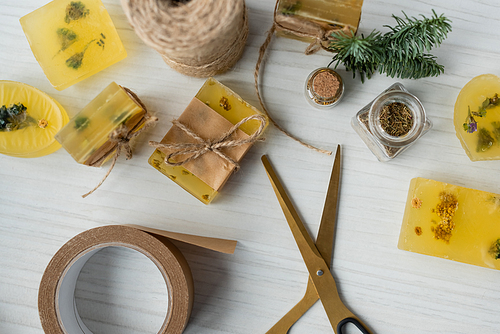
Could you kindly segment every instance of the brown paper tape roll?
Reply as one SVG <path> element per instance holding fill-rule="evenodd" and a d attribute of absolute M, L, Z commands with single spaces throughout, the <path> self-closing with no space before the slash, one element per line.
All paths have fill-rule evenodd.
<path fill-rule="evenodd" d="M 39 290 L 39 311 L 42 327 L 46 333 L 55 334 L 92 334 L 80 318 L 74 303 L 74 293 L 78 277 L 81 270 L 90 257 L 103 248 L 112 246 L 129 248 L 137 251 L 148 257 L 159 269 L 165 280 L 169 296 L 167 315 L 158 334 L 171 334 L 182 333 L 189 319 L 194 298 L 193 279 L 189 266 L 181 252 L 166 237 L 170 232 L 140 227 L 135 225 L 129 226 L 116 225 L 95 228 L 82 233 L 69 240 L 54 256 L 49 263 L 43 275 Z M 173 238 L 205 247 L 202 241 L 212 245 L 212 249 L 229 253 L 234 252 L 236 241 L 195 236 L 173 233 Z"/>

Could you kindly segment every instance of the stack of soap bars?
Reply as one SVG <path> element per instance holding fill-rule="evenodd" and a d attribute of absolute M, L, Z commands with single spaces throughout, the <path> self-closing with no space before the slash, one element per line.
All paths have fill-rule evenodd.
<path fill-rule="evenodd" d="M 190 117 L 190 127 L 204 128 L 211 127 L 204 132 L 209 132 L 217 137 L 223 135 L 226 130 L 219 133 L 211 125 L 214 118 L 222 118 L 222 121 L 231 126 L 252 115 L 263 115 L 260 111 L 246 102 L 239 96 L 231 90 L 214 79 L 210 77 L 196 95 L 195 98 L 181 116 L 179 120 L 194 110 L 194 106 L 198 105 L 197 109 L 200 109 L 199 104 L 206 108 L 211 109 L 201 117 L 195 115 Z M 220 182 L 218 186 L 210 186 L 208 181 L 201 176 L 194 173 L 183 166 L 172 166 L 165 163 L 166 154 L 161 149 L 156 149 L 149 159 L 149 163 L 156 169 L 171 179 L 205 204 L 209 204 L 214 198 L 229 176 L 234 169 L 234 167 L 225 166 L 226 171 L 221 171 L 220 174 L 225 174 L 223 182 Z M 257 131 L 261 123 L 256 120 L 249 120 L 238 128 L 247 135 L 251 135 Z M 169 134 L 172 134 L 172 128 L 163 139 L 162 143 L 169 143 Z M 240 154 L 239 159 L 244 155 L 248 147 Z M 199 170 L 207 169 L 207 166 L 199 166 Z M 214 171 L 213 174 L 219 174 L 219 171 Z M 206 175 L 209 179 L 213 175 Z"/>

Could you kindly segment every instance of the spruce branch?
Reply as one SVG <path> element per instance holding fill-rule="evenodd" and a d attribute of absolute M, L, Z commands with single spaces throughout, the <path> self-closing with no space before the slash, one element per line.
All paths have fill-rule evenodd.
<path fill-rule="evenodd" d="M 362 36 L 358 37 L 351 32 L 348 34 L 342 31 L 332 33 L 332 35 L 335 39 L 330 44 L 329 49 L 336 53 L 332 59 L 331 63 L 336 62 L 335 68 L 339 63 L 343 63 L 346 69 L 353 72 L 353 79 L 358 71 L 362 82 L 364 82 L 365 75 L 369 79 L 379 66 L 379 65 L 383 58 L 383 53 L 384 51 L 381 45 L 381 36 L 380 32 L 373 31 L 366 37 Z"/>
<path fill-rule="evenodd" d="M 408 57 L 415 57 L 429 51 L 434 47 L 438 46 L 447 38 L 447 33 L 451 31 L 451 26 L 448 19 L 442 14 L 439 17 L 433 9 L 433 16 L 429 19 L 422 15 L 422 19 L 420 20 L 414 17 L 408 17 L 403 11 L 406 21 L 394 15 L 391 16 L 396 20 L 397 24 L 394 28 L 387 25 L 383 26 L 392 30 L 383 36 L 383 42 L 386 48 L 398 49 L 402 50 L 404 55 Z"/>
<path fill-rule="evenodd" d="M 383 35 L 375 30 L 366 37 L 356 37 L 352 32 L 350 36 L 342 32 L 336 32 L 332 33 L 333 40 L 327 48 L 335 54 L 330 64 L 336 62 L 336 68 L 341 62 L 348 71 L 352 71 L 354 78 L 357 71 L 363 83 L 365 76 L 370 79 L 374 72 L 378 71 L 392 77 L 407 78 L 414 79 L 431 76 L 436 76 L 444 72 L 444 66 L 437 63 L 436 57 L 427 53 L 434 47 L 439 46 L 446 38 L 451 29 L 450 21 L 442 14 L 438 16 L 434 10 L 431 19 L 421 15 L 421 19 L 407 16 L 403 11 L 404 18 L 392 15 L 396 22 L 394 27 L 384 25 L 391 30 Z"/>

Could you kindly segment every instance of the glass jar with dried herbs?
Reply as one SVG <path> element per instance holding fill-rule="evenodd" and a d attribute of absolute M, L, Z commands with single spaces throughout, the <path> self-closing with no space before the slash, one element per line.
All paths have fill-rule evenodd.
<path fill-rule="evenodd" d="M 432 122 L 427 118 L 424 107 L 417 97 L 408 92 L 402 84 L 396 83 L 390 87 L 369 104 L 359 111 L 350 123 L 366 144 L 380 161 L 387 161 L 394 158 L 408 148 L 419 138 L 424 134 L 429 131 L 432 126 Z"/>

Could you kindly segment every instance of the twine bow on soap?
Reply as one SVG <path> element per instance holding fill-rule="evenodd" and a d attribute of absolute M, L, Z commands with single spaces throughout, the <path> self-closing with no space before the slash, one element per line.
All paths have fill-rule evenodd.
<path fill-rule="evenodd" d="M 146 112 L 144 116 L 144 122 L 142 123 L 142 127 L 135 131 L 131 130 L 124 124 L 121 125 L 114 130 L 109 134 L 109 141 L 116 144 L 116 148 L 114 156 L 110 167 L 107 173 L 96 187 L 87 193 L 81 196 L 84 198 L 91 194 L 101 186 L 110 174 L 113 169 L 118 158 L 123 151 L 125 155 L 127 160 L 132 159 L 132 150 L 130 144 L 130 140 L 134 138 L 144 131 L 153 126 L 158 120 L 158 118 L 153 116 Z"/>
<path fill-rule="evenodd" d="M 324 45 L 336 39 L 335 37 L 332 37 L 332 33 L 337 32 L 341 32 L 345 34 L 350 34 L 351 32 L 349 26 L 344 26 L 346 27 L 327 30 L 321 29 L 321 33 L 314 37 L 316 39 L 306 48 L 305 53 L 306 55 L 310 55 L 315 53 L 321 49 L 326 49 Z"/>
<path fill-rule="evenodd" d="M 306 48 L 305 53 L 307 55 L 313 54 L 322 49 L 329 51 L 327 47 L 330 41 L 334 41 L 336 38 L 332 36 L 332 33 L 337 32 L 341 32 L 345 34 L 353 33 L 348 25 L 344 26 L 336 26 L 328 29 L 324 26 L 312 21 L 291 15 L 285 15 L 277 14 L 275 10 L 274 22 L 273 24 L 277 30 L 291 32 L 297 36 L 314 39 L 312 43 Z"/>
<path fill-rule="evenodd" d="M 264 138 L 258 138 L 263 131 L 267 122 L 266 117 L 262 115 L 253 115 L 243 119 L 232 127 L 231 129 L 219 138 L 214 140 L 209 140 L 202 138 L 197 134 L 179 121 L 175 119 L 172 123 L 197 141 L 193 143 L 161 143 L 150 140 L 149 144 L 157 149 L 167 149 L 176 150 L 165 157 L 164 161 L 167 165 L 174 166 L 179 166 L 196 159 L 206 153 L 213 152 L 223 159 L 234 165 L 237 172 L 240 164 L 219 149 L 233 147 L 264 140 Z M 235 133 L 241 125 L 251 120 L 256 120 L 260 121 L 260 126 L 254 133 L 247 138 L 243 139 L 230 139 L 231 135 Z M 175 156 L 190 154 L 192 155 L 181 161 L 172 161 Z"/>

